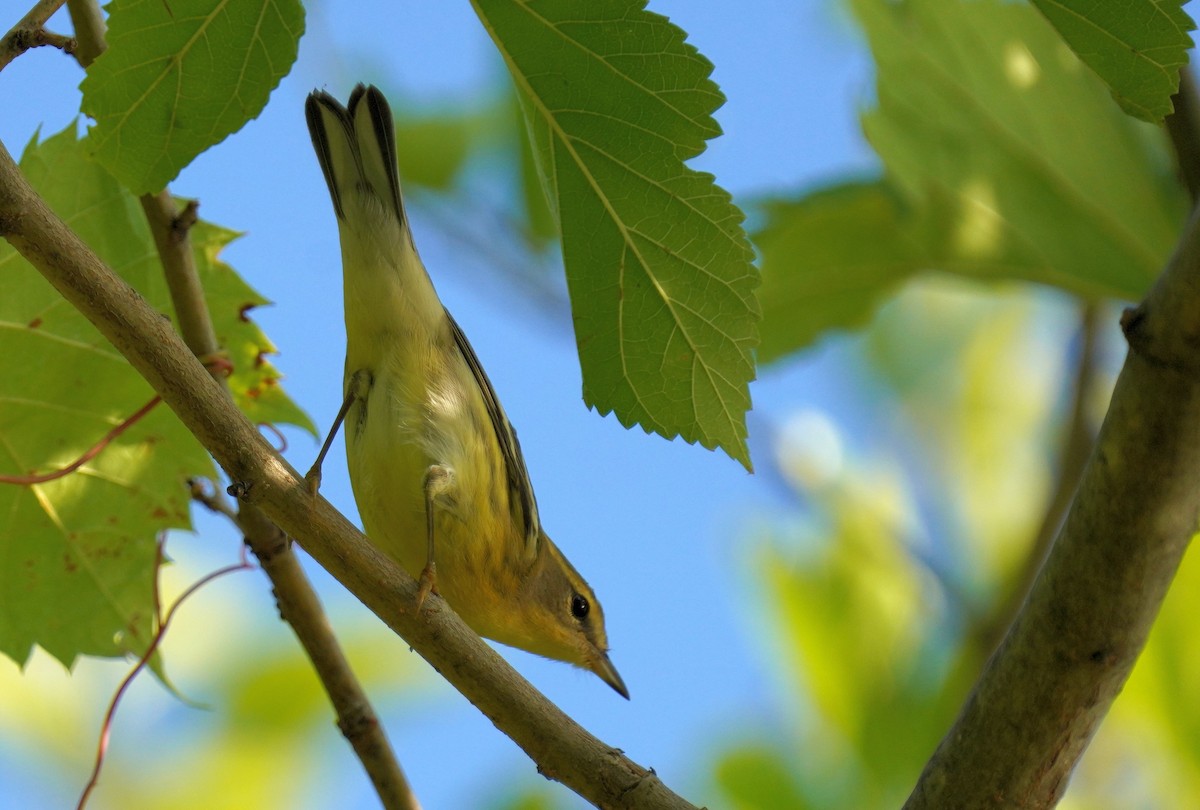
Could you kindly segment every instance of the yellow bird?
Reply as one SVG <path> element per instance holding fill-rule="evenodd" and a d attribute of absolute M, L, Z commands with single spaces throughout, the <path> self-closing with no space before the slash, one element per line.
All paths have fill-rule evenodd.
<path fill-rule="evenodd" d="M 441 302 L 414 245 L 399 186 L 393 118 L 381 91 L 359 84 L 344 107 L 326 92 L 312 92 L 306 102 L 306 119 L 338 221 L 342 253 L 347 341 L 343 406 L 308 478 L 319 483 L 320 466 L 339 424 L 345 420 L 347 459 L 352 486 L 367 537 L 421 580 L 421 600 L 434 588 L 478 634 L 527 651 L 589 669 L 627 699 L 628 691 L 609 658 L 603 612 L 590 587 L 544 532 L 518 440 L 470 343 Z"/>

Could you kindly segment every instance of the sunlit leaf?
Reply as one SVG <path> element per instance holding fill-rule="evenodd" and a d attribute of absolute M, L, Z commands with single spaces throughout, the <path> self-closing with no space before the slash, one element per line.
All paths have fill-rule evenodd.
<path fill-rule="evenodd" d="M 474 7 L 508 65 L 532 131 L 544 187 L 561 226 L 564 257 L 583 372 L 585 401 L 603 414 L 614 412 L 622 423 L 723 450 L 749 467 L 745 424 L 759 311 L 753 294 L 759 280 L 741 224 L 743 216 L 710 175 L 688 169 L 684 161 L 698 154 L 720 130 L 710 115 L 725 100 L 709 77 L 712 67 L 666 18 L 644 11 L 644 0 L 612 0 L 583 4 L 567 0 L 475 0 Z"/>
<path fill-rule="evenodd" d="M 165 406 L 160 405 L 77 471 L 60 479 L 31 486 L 0 484 L 0 651 L 22 663 L 36 643 L 68 665 L 80 654 L 117 655 L 144 648 L 150 633 L 155 535 L 164 529 L 190 527 L 187 478 L 216 476 L 211 459 Z M 153 392 L 117 351 L 4 241 L 0 253 L 6 291 L 0 301 L 0 471 L 8 476 L 53 471 L 73 461 L 153 398 Z M 170 312 L 169 296 L 149 231 L 137 200 L 98 164 L 88 158 L 72 123 L 65 131 L 27 149 L 20 165 L 31 183 L 82 238 L 157 309 Z M 292 421 L 312 429 L 306 418 L 277 386 L 278 373 L 260 358 L 271 348 L 254 324 L 245 318 L 244 305 L 262 301 L 215 257 L 229 233 L 203 224 L 194 230 L 201 279 L 212 289 L 208 302 L 218 334 L 227 341 L 235 369 L 230 385 L 252 418 Z"/>
<path fill-rule="evenodd" d="M 210 458 L 165 406 L 155 410 L 78 471 L 60 479 L 35 486 L 0 485 L 0 579 L 0 651 L 21 663 L 36 643 L 69 666 L 79 654 L 114 655 L 144 648 L 150 637 L 156 533 L 170 527 L 190 527 L 186 477 L 215 474 Z M 0 301 L 3 347 L 0 351 L 0 469 L 10 476 L 52 471 L 71 462 L 150 400 L 154 392 L 100 334 L 5 242 L 0 244 L 0 269 L 6 281 Z M 21 167 L 32 184 L 67 222 L 131 283 L 162 300 L 164 287 L 141 211 L 106 172 L 83 155 L 71 124 L 66 131 L 26 150 Z"/>
<path fill-rule="evenodd" d="M 251 0 L 247 3 L 218 0 L 125 0 L 109 4 L 107 50 L 90 66 L 82 86 L 82 111 L 97 121 L 87 137 L 88 148 L 126 187 L 137 194 L 161 191 L 194 157 L 236 131 L 261 112 L 271 91 L 291 69 L 304 28 L 303 6 L 296 0 Z"/>

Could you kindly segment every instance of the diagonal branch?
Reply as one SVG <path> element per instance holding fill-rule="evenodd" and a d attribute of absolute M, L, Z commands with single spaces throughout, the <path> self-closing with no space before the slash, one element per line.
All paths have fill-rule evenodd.
<path fill-rule="evenodd" d="M 1061 798 L 1074 767 L 1131 672 L 1200 518 L 1200 354 L 1200 217 L 1192 217 L 1174 257 L 1144 302 L 1121 319 L 1130 347 L 1099 436 L 1062 529 L 1009 632 L 989 662 L 959 716 L 925 768 L 905 808 L 984 807 L 1051 807 Z"/>
<path fill-rule="evenodd" d="M 562 782 L 596 805 L 635 808 L 692 808 L 690 804 L 666 787 L 651 770 L 641 767 L 582 728 L 523 679 L 437 598 L 430 596 L 421 612 L 413 611 L 418 585 L 398 564 L 377 549 L 323 498 L 311 495 L 303 478 L 284 461 L 239 411 L 165 321 L 124 281 L 115 275 L 51 210 L 27 183 L 6 149 L 0 144 L 0 233 L 71 303 L 90 320 L 152 386 L 225 470 L 238 492 L 299 543 L 536 761 L 541 774 Z"/>
<path fill-rule="evenodd" d="M 415 810 L 420 807 L 365 693 L 355 677 L 328 622 L 315 591 L 301 567 L 287 537 L 252 504 L 242 504 L 236 519 L 247 543 L 270 578 L 282 618 L 290 624 L 309 657 L 337 715 L 339 727 L 359 757 L 384 807 L 390 810 Z M 179 212 L 171 193 L 165 189 L 156 194 L 142 195 L 140 201 L 157 249 L 182 337 L 188 348 L 202 361 L 222 354 L 195 265 L 189 232 L 196 219 L 197 204 L 192 200 Z M 85 69 L 106 49 L 105 24 L 96 0 L 69 0 L 69 11 L 79 37 L 78 61 Z M 213 374 L 228 395 L 223 375 Z"/>
<path fill-rule="evenodd" d="M 338 725 L 360 759 L 384 807 L 390 810 L 414 810 L 419 806 L 393 750 L 326 617 L 313 586 L 304 573 L 287 537 L 252 504 L 242 504 L 235 519 L 249 546 L 270 579 L 282 618 L 289 623 L 308 655 L 338 717 Z M 190 201 L 180 213 L 170 193 L 165 190 L 139 198 L 155 241 L 182 334 L 187 347 L 199 358 L 214 357 L 220 350 L 194 261 L 188 229 L 196 217 L 196 204 Z"/>

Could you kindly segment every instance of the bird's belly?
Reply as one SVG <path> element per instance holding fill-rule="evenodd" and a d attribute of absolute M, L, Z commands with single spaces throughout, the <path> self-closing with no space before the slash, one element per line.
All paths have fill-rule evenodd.
<path fill-rule="evenodd" d="M 490 614 L 517 584 L 505 575 L 502 545 L 482 535 L 484 499 L 477 491 L 487 480 L 478 478 L 469 460 L 445 449 L 446 442 L 431 441 L 427 434 L 427 414 L 401 376 L 384 372 L 375 374 L 365 405 L 357 401 L 347 413 L 345 430 L 348 467 L 355 498 L 366 535 L 379 548 L 397 561 L 416 579 L 428 561 L 428 534 L 424 485 L 429 466 L 438 464 L 453 468 L 453 486 L 446 500 L 434 504 L 434 533 L 438 591 L 471 626 L 486 635 L 483 617 Z"/>
<path fill-rule="evenodd" d="M 373 387 L 366 408 L 356 402 L 347 414 L 345 435 L 349 476 L 365 533 L 375 545 L 396 559 L 415 577 L 425 564 L 426 524 L 422 478 L 431 461 L 403 424 L 401 414 L 393 413 Z"/>

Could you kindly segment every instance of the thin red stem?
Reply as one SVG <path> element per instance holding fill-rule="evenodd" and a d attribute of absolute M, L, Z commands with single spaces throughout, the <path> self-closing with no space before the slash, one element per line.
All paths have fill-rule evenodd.
<path fill-rule="evenodd" d="M 117 707 L 125 692 L 159 647 L 169 625 L 179 607 L 200 588 L 220 577 L 239 570 L 248 570 L 255 567 L 249 563 L 243 546 L 239 564 L 226 566 L 210 573 L 191 585 L 177 598 L 161 621 L 147 648 L 136 664 L 121 682 L 110 703 L 104 717 L 93 770 L 77 804 L 77 810 L 83 810 L 98 781 L 107 751 L 113 721 Z M 160 569 L 163 556 L 164 540 L 159 540 L 156 554 L 154 590 L 156 616 L 161 612 L 158 598 L 158 580 L 157 573 Z"/>
<path fill-rule="evenodd" d="M 145 416 L 162 400 L 156 395 L 145 405 L 110 431 L 99 441 L 73 462 L 62 468 L 50 472 L 20 476 L 0 475 L 0 484 L 30 485 L 41 484 L 64 477 L 73 472 L 95 457 L 115 439 Z"/>

